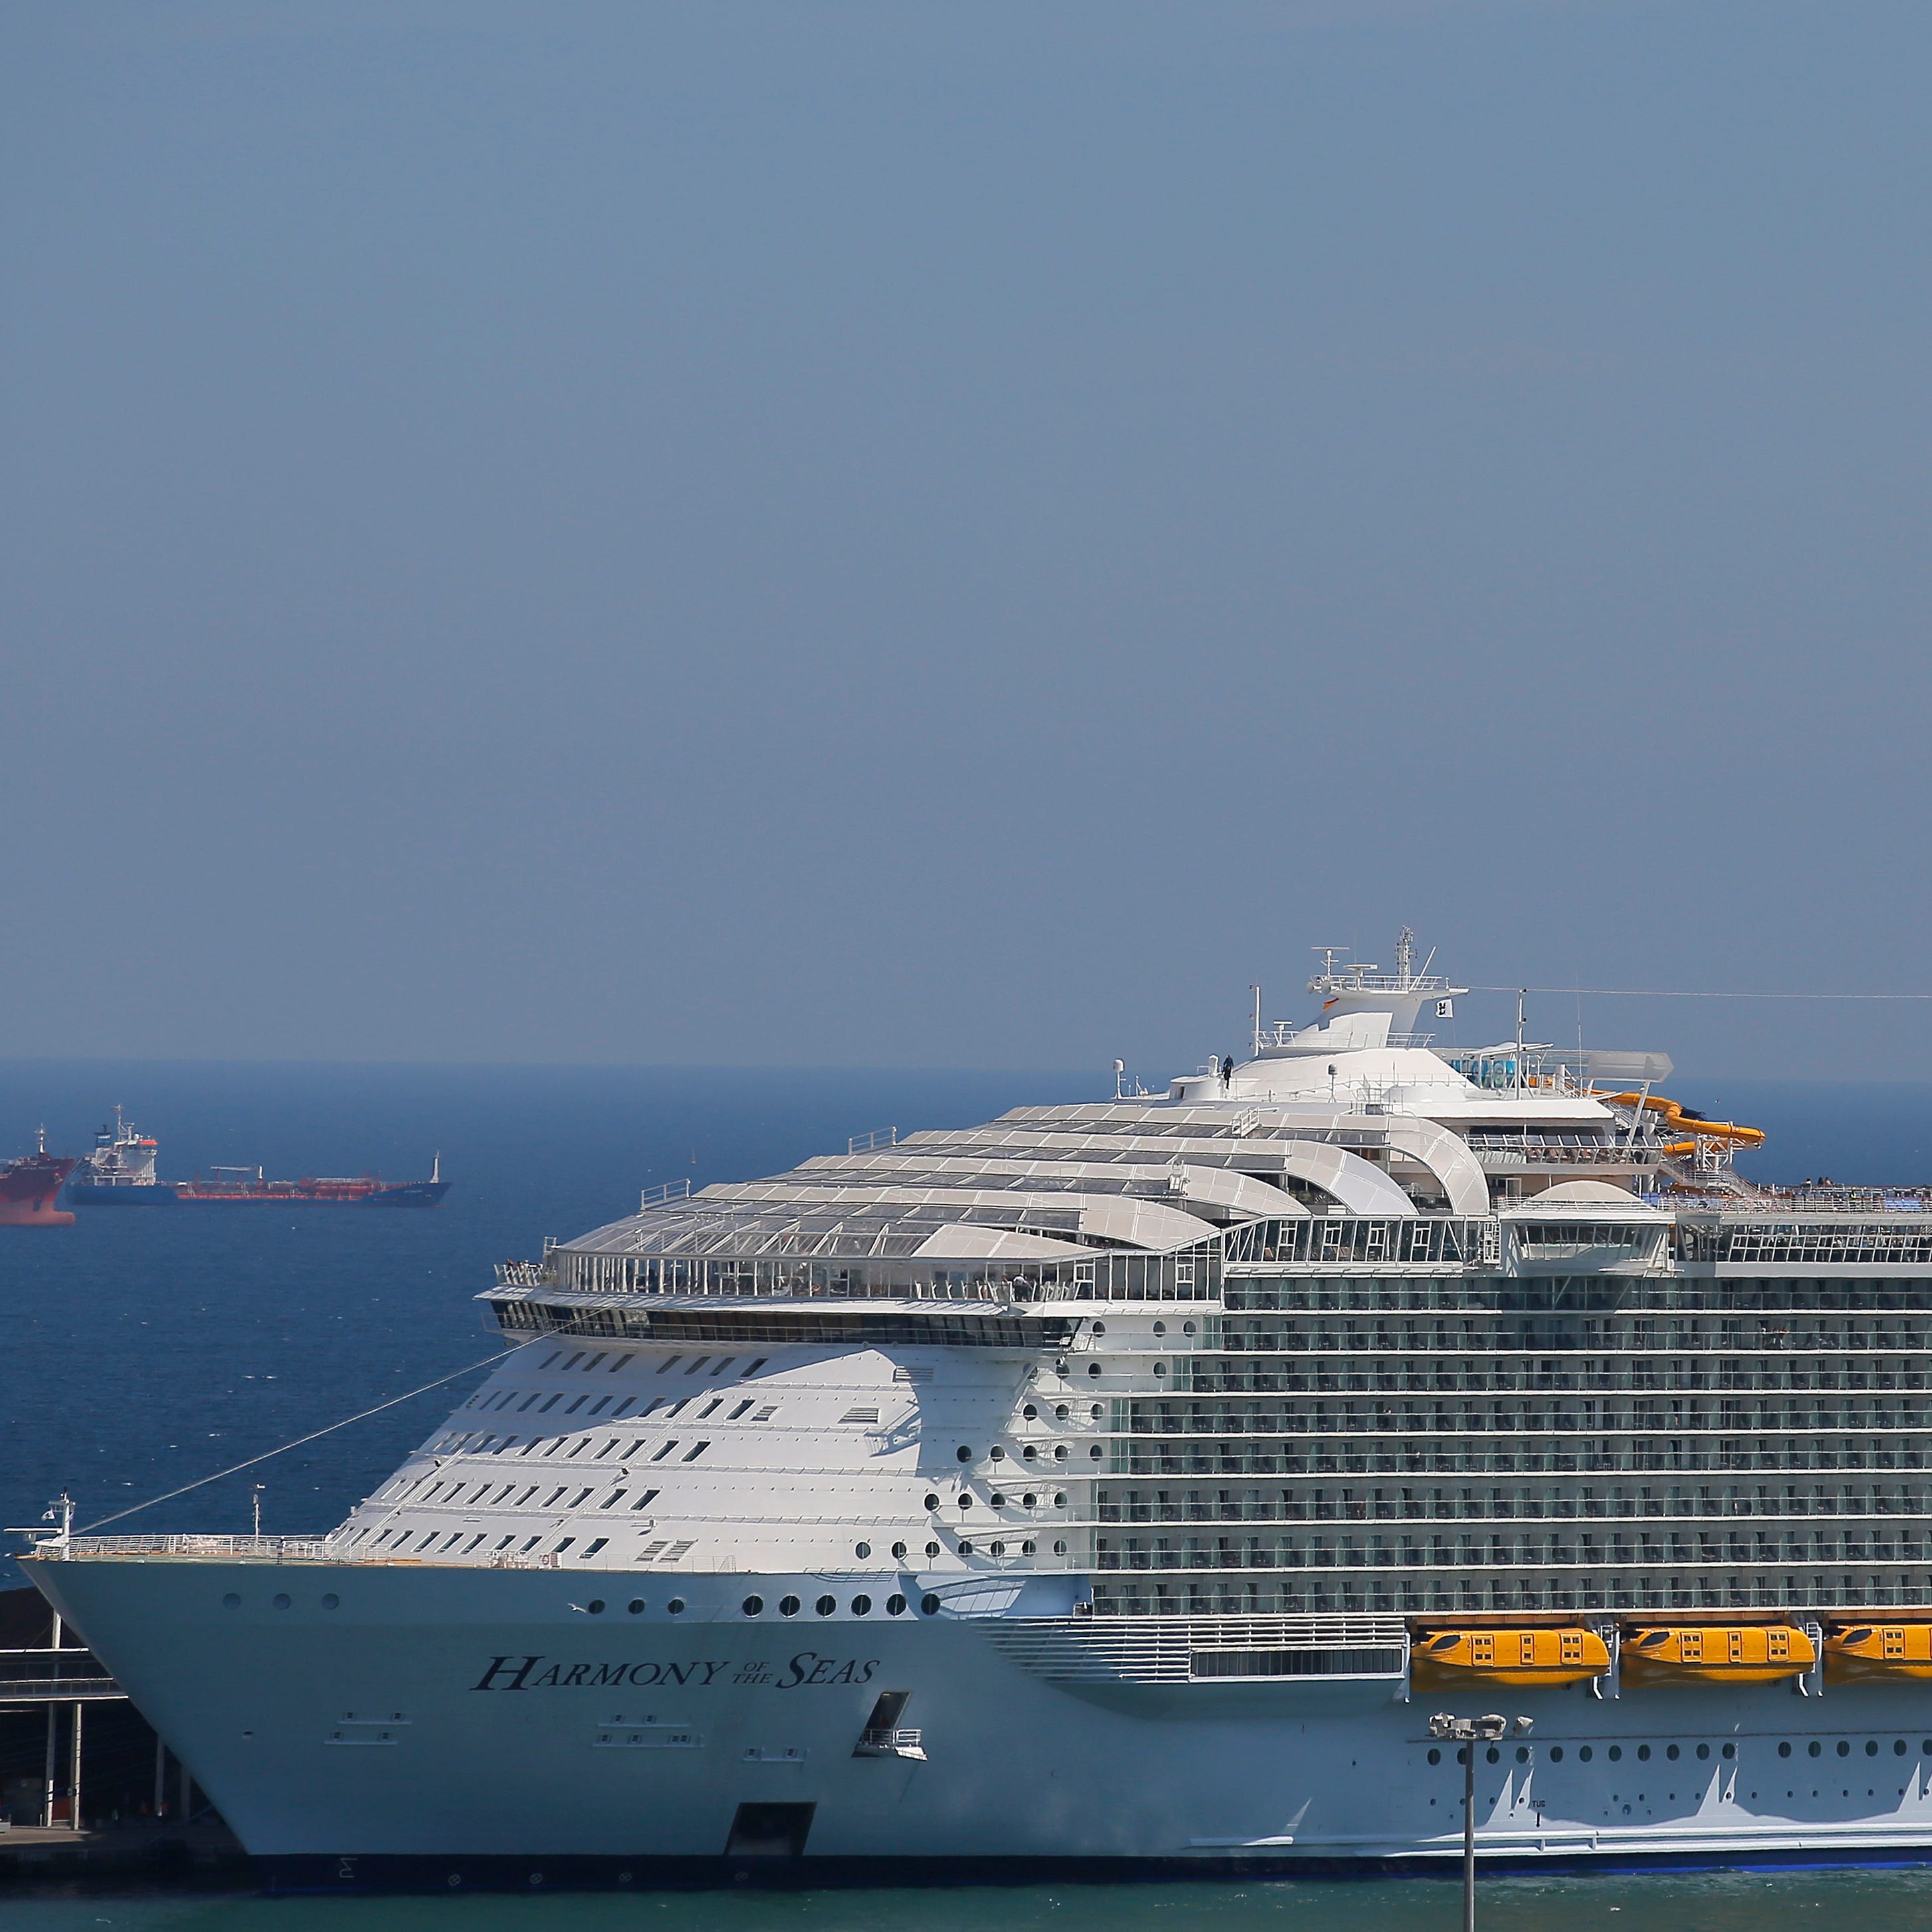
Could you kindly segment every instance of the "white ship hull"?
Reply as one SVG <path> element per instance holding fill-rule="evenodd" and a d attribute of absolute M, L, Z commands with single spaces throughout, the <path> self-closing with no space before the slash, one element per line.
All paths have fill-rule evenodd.
<path fill-rule="evenodd" d="M 1401 1869 L 1460 1856 L 1461 1774 L 1448 1750 L 1430 1762 L 1429 1714 L 1497 1706 L 1534 1720 L 1528 1736 L 1478 1750 L 1478 1853 L 1485 1865 L 1873 1864 L 1932 1858 L 1932 1684 L 1843 1688 L 1802 1697 L 1787 1684 L 1592 1694 L 1589 1688 L 1406 1697 L 1399 1677 L 1262 1684 L 1053 1681 L 1029 1638 L 1070 1620 L 1024 1616 L 747 1619 L 737 1606 L 752 1592 L 773 1601 L 798 1578 L 685 1578 L 686 1613 L 580 1610 L 588 1580 L 543 1571 L 101 1561 L 35 1564 L 38 1581 L 156 1721 L 277 1886 L 625 1884 L 742 1878 L 793 1883 L 1007 1876 Z M 854 1755 L 882 1690 L 909 1690 L 922 1756 Z M 730 1850 L 749 1807 L 779 1806 L 775 1842 Z"/>

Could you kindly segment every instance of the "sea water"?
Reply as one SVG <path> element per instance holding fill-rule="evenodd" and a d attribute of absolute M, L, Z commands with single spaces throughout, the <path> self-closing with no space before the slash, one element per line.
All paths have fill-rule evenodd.
<path fill-rule="evenodd" d="M 463 1398 L 500 1346 L 476 1300 L 497 1261 L 537 1256 L 547 1236 L 567 1238 L 634 1211 L 641 1188 L 758 1177 L 877 1130 L 972 1125 L 1010 1106 L 1107 1098 L 1111 1078 L 1078 1072 L 988 1073 L 285 1066 L 0 1062 L 0 1151 L 23 1151 L 42 1121 L 56 1151 L 82 1151 L 115 1102 L 159 1140 L 164 1178 L 244 1162 L 279 1178 L 378 1170 L 392 1179 L 423 1178 L 438 1154 L 452 1192 L 438 1209 L 239 1207 L 89 1209 L 68 1230 L 0 1230 L 0 1523 L 32 1524 L 64 1490 L 80 1528 L 239 1532 L 250 1528 L 257 1484 L 266 1532 L 308 1534 L 332 1526 Z M 103 1924 L 155 1932 L 1416 1932 L 1460 1923 L 1456 1886 L 1423 1879 L 773 1894 L 276 1900 L 167 1892 L 10 1898 L 6 1932 L 76 1932 Z M 1749 1932 L 1856 1924 L 1861 1932 L 1932 1927 L 1932 1872 L 1508 1878 L 1482 1882 L 1480 1924 L 1510 1932 L 1603 1927 L 1612 1932 Z M 1708 1114 L 1766 1126 L 1772 1138 L 1747 1165 L 1757 1178 L 1932 1181 L 1932 1088 L 1831 1088 L 1720 1082 L 1688 1094 Z M 410 1398 L 262 1463 L 124 1517 L 136 1504 L 400 1396 Z"/>

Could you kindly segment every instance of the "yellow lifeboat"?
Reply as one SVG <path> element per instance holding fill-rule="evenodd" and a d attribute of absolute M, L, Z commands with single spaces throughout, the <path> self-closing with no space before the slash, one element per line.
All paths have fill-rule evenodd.
<path fill-rule="evenodd" d="M 1816 1661 L 1815 1648 L 1808 1634 L 1788 1624 L 1641 1625 L 1628 1629 L 1622 1640 L 1620 1670 L 1622 1680 L 1631 1684 L 1698 1682 L 1724 1684 L 1769 1683 L 1811 1670 Z"/>
<path fill-rule="evenodd" d="M 1514 1688 L 1552 1688 L 1570 1684 L 1604 1675 L 1610 1666 L 1607 1647 L 1598 1633 L 1582 1627 L 1433 1628 L 1418 1632 L 1411 1646 L 1412 1678 L 1415 1684 L 1450 1688 L 1486 1684 Z"/>
<path fill-rule="evenodd" d="M 1932 1680 L 1932 1624 L 1921 1622 L 1888 1624 L 1874 1622 L 1848 1625 L 1833 1630 L 1826 1636 L 1824 1646 L 1826 1679 L 1828 1684 L 1906 1679 Z"/>

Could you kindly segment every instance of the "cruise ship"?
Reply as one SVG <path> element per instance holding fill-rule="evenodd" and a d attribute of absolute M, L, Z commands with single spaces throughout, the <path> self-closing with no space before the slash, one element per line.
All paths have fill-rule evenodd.
<path fill-rule="evenodd" d="M 650 1195 L 631 1216 L 503 1268 L 482 1296 L 506 1351 L 475 1392 L 339 1528 L 310 1539 L 49 1534 L 26 1567 L 163 1732 L 278 1888 L 549 1888 L 1427 1870 L 1460 1858 L 1464 1772 L 1442 1718 L 1474 1719 L 1475 1850 L 1484 1869 L 1906 1862 L 1932 1858 L 1932 1529 L 1927 1522 L 1932 1212 L 1916 1191 L 1754 1186 L 1732 1160 L 1762 1136 L 1668 1098 L 1663 1054 L 1559 1052 L 1522 1036 L 1461 1052 L 1417 1029 L 1466 992 L 1414 964 L 1406 933 L 1393 970 L 1325 956 L 1306 1024 L 1252 1023 L 1250 1046 L 1148 1094 L 1120 1073 L 1111 1100 L 1016 1109 L 977 1130 L 868 1136 L 778 1177 Z"/>

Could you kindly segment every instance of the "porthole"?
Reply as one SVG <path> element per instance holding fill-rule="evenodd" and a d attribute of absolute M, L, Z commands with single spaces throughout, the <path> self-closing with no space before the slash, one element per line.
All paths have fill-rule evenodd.
<path fill-rule="evenodd" d="M 968 1509 L 972 1506 L 973 1499 L 970 1492 L 962 1492 L 958 1498 L 958 1507 L 962 1510 Z"/>
<path fill-rule="evenodd" d="M 896 1617 L 904 1614 L 907 1608 L 907 1600 L 902 1594 L 894 1594 L 886 1599 L 886 1609 L 888 1614 Z"/>
<path fill-rule="evenodd" d="M 940 1498 L 935 1494 L 928 1494 L 924 1499 L 924 1507 L 929 1510 L 940 1508 Z"/>
<path fill-rule="evenodd" d="M 742 1607 L 744 1614 L 748 1617 L 756 1617 L 762 1614 L 764 1606 L 764 1600 L 760 1596 L 752 1594 L 744 1599 Z"/>
<path fill-rule="evenodd" d="M 1551 1747 L 1549 1755 L 1550 1760 L 1552 1763 L 1562 1762 L 1564 1749 L 1561 1744 Z"/>
<path fill-rule="evenodd" d="M 1781 1741 L 1778 1746 L 1778 1755 L 1783 1758 L 1789 1758 L 1792 1754 L 1792 1745 L 1789 1741 Z"/>
<path fill-rule="evenodd" d="M 1064 1556 L 1067 1553 L 1068 1546 L 1065 1540 L 1056 1540 L 1053 1546 L 1054 1554 Z"/>
<path fill-rule="evenodd" d="M 862 1617 L 869 1614 L 872 1607 L 872 1599 L 867 1595 L 862 1594 L 854 1597 L 850 1605 L 852 1613 L 856 1616 Z"/>
<path fill-rule="evenodd" d="M 1064 1507 L 1067 1501 L 1064 1492 L 1055 1493 L 1053 1498 L 1054 1507 Z M 1928 1750 L 1932 1750 L 1932 1745 L 1928 1745 Z"/>
<path fill-rule="evenodd" d="M 1166 1332 L 1166 1327 L 1163 1322 L 1157 1321 L 1154 1323 L 1152 1332 L 1156 1337 L 1163 1336 Z"/>
<path fill-rule="evenodd" d="M 1900 1756 L 1906 1755 L 1907 1747 L 1905 1741 L 1901 1738 L 1895 1741 L 1894 1747 L 1894 1755 Z"/>
<path fill-rule="evenodd" d="M 272 1600 L 273 1607 L 278 1610 L 286 1610 L 291 1607 L 292 1600 L 287 1594 L 278 1593 Z"/>
<path fill-rule="evenodd" d="M 238 1608 L 242 1600 L 238 1594 L 230 1592 L 224 1594 L 221 1600 L 224 1607 L 231 1610 Z M 1928 1744 L 1928 1751 L 1932 1751 L 1932 1744 Z"/>
<path fill-rule="evenodd" d="M 990 1460 L 996 1462 L 1005 1459 L 1005 1451 L 1000 1445 L 995 1444 L 992 1448 L 989 1453 Z"/>
<path fill-rule="evenodd" d="M 1039 1412 L 1036 1406 L 1030 1402 L 1024 1406 L 1022 1413 L 1024 1418 L 1028 1420 L 1037 1419 Z"/>
<path fill-rule="evenodd" d="M 682 1614 L 686 1607 L 685 1600 L 674 1597 L 669 1600 L 666 1606 L 667 1612 L 673 1616 Z"/>
<path fill-rule="evenodd" d="M 1063 1403 L 1056 1406 L 1055 1414 L 1057 1420 L 1067 1420 L 1071 1412 L 1068 1405 Z"/>
<path fill-rule="evenodd" d="M 1526 1746 L 1518 1746 L 1516 1754 L 1516 1761 L 1520 1764 L 1526 1764 L 1529 1762 L 1530 1753 L 1528 1748 Z"/>
<path fill-rule="evenodd" d="M 801 1608 L 800 1599 L 795 1595 L 788 1594 L 780 1600 L 778 1607 L 781 1615 L 788 1617 L 795 1616 Z"/>
<path fill-rule="evenodd" d="M 1004 1494 L 995 1492 L 989 1498 L 989 1506 L 997 1508 L 1003 1508 L 1006 1505 L 1007 1499 Z"/>
<path fill-rule="evenodd" d="M 1837 1746 L 1837 1754 L 1842 1758 L 1849 1756 L 1850 1754 L 1850 1747 L 1849 1741 L 1840 1739 Z"/>
<path fill-rule="evenodd" d="M 1157 1362 L 1154 1364 L 1153 1372 L 1156 1378 L 1164 1378 L 1166 1373 L 1166 1367 L 1163 1363 Z"/>
<path fill-rule="evenodd" d="M 970 1462 L 973 1457 L 973 1453 L 970 1447 L 966 1445 L 960 1445 L 956 1452 L 957 1458 L 961 1462 Z"/>
<path fill-rule="evenodd" d="M 589 1613 L 593 1615 L 602 1615 L 607 1608 L 605 1600 L 600 1598 L 592 1598 L 586 1606 Z"/>
<path fill-rule="evenodd" d="M 904 1560 L 908 1554 L 908 1545 L 902 1540 L 892 1544 L 891 1552 L 895 1560 Z"/>
<path fill-rule="evenodd" d="M 1608 1748 L 1607 1755 L 1610 1761 L 1620 1761 L 1622 1755 L 1622 1746 L 1613 1744 Z"/>
<path fill-rule="evenodd" d="M 1102 1366 L 1097 1363 L 1089 1364 L 1088 1372 L 1090 1378 L 1099 1378 L 1102 1372 Z"/>
<path fill-rule="evenodd" d="M 1031 1556 L 1036 1552 L 1036 1544 L 1032 1540 L 1024 1540 L 1021 1545 L 1022 1555 Z"/>
<path fill-rule="evenodd" d="M 927 1593 L 922 1597 L 920 1607 L 922 1613 L 927 1616 L 936 1615 L 940 1606 L 940 1600 L 936 1594 Z"/>
<path fill-rule="evenodd" d="M 1096 1338 L 1104 1336 L 1106 1331 L 1104 1323 L 1096 1322 L 1090 1324 L 1090 1334 Z"/>
<path fill-rule="evenodd" d="M 1427 1754 L 1427 1762 L 1432 1766 L 1439 1764 L 1441 1761 L 1441 1753 L 1439 1748 L 1431 1747 Z"/>
<path fill-rule="evenodd" d="M 1192 1336 L 1196 1331 L 1196 1325 L 1192 1321 L 1184 1322 L 1183 1328 L 1183 1335 Z"/>
<path fill-rule="evenodd" d="M 1022 1507 L 1030 1509 L 1036 1507 L 1037 1498 L 1034 1494 L 1028 1493 L 1022 1496 Z"/>
<path fill-rule="evenodd" d="M 1637 1747 L 1636 1756 L 1640 1761 L 1648 1761 L 1652 1756 L 1651 1748 L 1647 1743 Z"/>
<path fill-rule="evenodd" d="M 1808 1755 L 1816 1759 L 1822 1754 L 1822 1742 L 1814 1738 L 1807 1747 Z"/>
<path fill-rule="evenodd" d="M 1006 1546 L 1003 1541 L 994 1541 L 989 1545 L 989 1554 L 997 1557 L 1006 1555 Z"/>
<path fill-rule="evenodd" d="M 1092 1419 L 1099 1420 L 1102 1414 L 1102 1406 L 1097 1403 L 1090 1406 L 1090 1414 Z"/>
<path fill-rule="evenodd" d="M 1580 1747 L 1578 1752 L 1578 1756 L 1580 1761 L 1586 1762 L 1592 1761 L 1594 1754 L 1592 1747 L 1587 1744 Z"/>
<path fill-rule="evenodd" d="M 1024 1446 L 1022 1453 L 1023 1460 L 1031 1461 L 1036 1460 L 1038 1453 L 1036 1446 L 1030 1443 Z"/>
<path fill-rule="evenodd" d="M 1735 1743 L 1726 1742 L 1721 1747 L 1720 1755 L 1726 1760 L 1733 1759 L 1736 1754 Z"/>
<path fill-rule="evenodd" d="M 869 1558 L 872 1554 L 872 1546 L 868 1542 L 861 1542 L 855 1546 L 855 1555 L 860 1561 Z"/>
<path fill-rule="evenodd" d="M 1091 1460 L 1101 1460 L 1102 1456 L 1102 1448 L 1096 1444 L 1090 1448 L 1089 1454 Z"/>
<path fill-rule="evenodd" d="M 627 1607 L 628 1613 L 632 1616 L 641 1615 L 646 1607 L 645 1600 L 641 1599 L 630 1600 Z"/>
<path fill-rule="evenodd" d="M 1696 1756 L 1700 1760 L 1708 1760 L 1710 1755 L 1710 1747 L 1707 1742 L 1700 1742 L 1696 1748 Z"/>
<path fill-rule="evenodd" d="M 1056 1444 L 1054 1451 L 1054 1456 L 1055 1460 L 1064 1460 L 1066 1459 L 1068 1450 L 1065 1444 Z M 1932 1746 L 1928 1746 L 1928 1750 L 1932 1750 Z"/>
<path fill-rule="evenodd" d="M 322 1606 L 325 1610 L 333 1610 L 340 1607 L 340 1597 L 332 1592 L 325 1594 L 320 1600 Z"/>
<path fill-rule="evenodd" d="M 936 1558 L 942 1553 L 942 1546 L 938 1541 L 928 1541 L 924 1546 L 924 1552 L 928 1558 Z"/>
<path fill-rule="evenodd" d="M 1869 1756 L 1876 1756 L 1878 1754 L 1879 1749 L 1878 1742 L 1875 1740 L 1868 1740 L 1865 1748 L 1865 1754 Z"/>
<path fill-rule="evenodd" d="M 1492 1745 L 1488 1749 L 1486 1754 L 1486 1761 L 1492 1764 L 1499 1762 L 1502 1754 L 1497 1747 Z"/>
<path fill-rule="evenodd" d="M 958 1545 L 958 1552 L 962 1556 L 969 1556 L 973 1553 L 974 1546 L 970 1540 L 962 1538 Z"/>
<path fill-rule="evenodd" d="M 834 1613 L 837 1606 L 836 1599 L 830 1594 L 820 1596 L 817 1600 L 814 1606 L 817 1613 L 821 1616 L 829 1616 Z"/>

